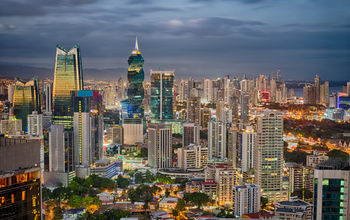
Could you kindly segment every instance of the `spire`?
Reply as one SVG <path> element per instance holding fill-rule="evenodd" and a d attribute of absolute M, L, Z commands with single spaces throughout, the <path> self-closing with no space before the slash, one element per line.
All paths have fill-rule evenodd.
<path fill-rule="evenodd" d="M 137 36 L 136 37 L 135 46 L 135 50 L 138 51 L 139 51 L 138 43 Z"/>

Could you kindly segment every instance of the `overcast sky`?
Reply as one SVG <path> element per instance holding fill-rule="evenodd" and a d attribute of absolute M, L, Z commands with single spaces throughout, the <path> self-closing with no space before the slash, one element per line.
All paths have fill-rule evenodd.
<path fill-rule="evenodd" d="M 139 37 L 139 46 L 145 61 L 145 74 L 149 75 L 149 69 L 175 69 L 178 77 L 212 78 L 225 75 L 254 75 L 260 73 L 270 73 L 280 69 L 285 79 L 300 79 L 311 80 L 317 72 L 323 79 L 334 80 L 350 80 L 350 0 L 175 0 L 23 0 L 0 0 L 0 74 L 15 74 L 13 68 L 9 70 L 6 66 L 40 67 L 52 71 L 54 64 L 56 43 L 68 49 L 76 43 L 80 44 L 84 69 L 109 69 L 112 75 L 115 68 L 115 76 L 122 74 L 127 67 L 127 59 L 134 46 L 135 36 Z"/>

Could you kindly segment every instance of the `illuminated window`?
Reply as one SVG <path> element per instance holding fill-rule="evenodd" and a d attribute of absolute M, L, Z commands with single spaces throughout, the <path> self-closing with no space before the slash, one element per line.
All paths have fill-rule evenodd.
<path fill-rule="evenodd" d="M 329 185 L 329 180 L 328 179 L 324 179 L 322 182 L 322 185 Z"/>
<path fill-rule="evenodd" d="M 11 194 L 11 203 L 14 203 L 14 194 Z"/>
<path fill-rule="evenodd" d="M 341 186 L 344 186 L 344 180 L 341 180 Z"/>
<path fill-rule="evenodd" d="M 22 191 L 22 200 L 24 201 L 26 198 L 26 191 Z"/>

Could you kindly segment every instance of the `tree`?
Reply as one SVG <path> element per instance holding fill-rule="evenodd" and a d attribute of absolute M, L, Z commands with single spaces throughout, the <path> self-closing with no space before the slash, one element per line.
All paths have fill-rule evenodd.
<path fill-rule="evenodd" d="M 169 197 L 170 193 L 169 189 L 166 189 L 165 193 L 165 197 Z"/>
<path fill-rule="evenodd" d="M 57 206 L 55 208 L 54 206 L 53 213 L 54 211 L 54 216 L 53 220 L 59 220 L 63 219 L 63 209 L 61 207 Z"/>
<path fill-rule="evenodd" d="M 141 157 L 146 158 L 148 157 L 148 149 L 144 147 L 142 148 L 141 149 Z"/>
<path fill-rule="evenodd" d="M 180 211 L 184 211 L 186 209 L 186 205 L 184 199 L 180 199 L 180 201 L 179 199 L 176 205 L 175 210 Z"/>
<path fill-rule="evenodd" d="M 86 197 L 84 198 L 83 198 L 82 202 L 82 206 L 89 212 L 93 214 L 96 211 L 100 208 L 102 203 L 101 202 L 97 197 Z"/>
<path fill-rule="evenodd" d="M 155 178 L 153 174 L 148 170 L 146 172 L 146 177 L 145 181 L 149 183 L 151 183 L 155 181 Z"/>
<path fill-rule="evenodd" d="M 266 207 L 267 203 L 268 203 L 268 199 L 265 197 L 261 197 L 261 209 L 267 208 Z"/>
<path fill-rule="evenodd" d="M 72 194 L 70 189 L 62 186 L 60 186 L 53 190 L 52 194 L 52 198 L 58 203 L 58 206 L 60 206 L 61 202 L 66 200 L 69 199 Z"/>
<path fill-rule="evenodd" d="M 51 190 L 45 187 L 43 187 L 42 190 L 42 197 L 43 201 L 46 201 L 50 199 L 51 197 L 52 199 L 52 194 Z"/>
<path fill-rule="evenodd" d="M 134 176 L 135 178 L 135 182 L 136 184 L 140 184 L 144 182 L 144 180 L 143 176 L 141 172 L 137 172 L 137 174 L 136 172 Z"/>
<path fill-rule="evenodd" d="M 327 153 L 327 156 L 331 158 L 336 158 L 347 159 L 349 158 L 349 154 L 343 151 L 334 149 Z"/>
<path fill-rule="evenodd" d="M 68 202 L 69 206 L 71 206 L 73 208 L 77 208 L 81 207 L 83 202 L 83 198 L 80 196 L 74 195 L 74 196 L 70 198 Z"/>
<path fill-rule="evenodd" d="M 121 176 L 123 175 L 119 175 L 117 178 L 117 183 L 118 187 L 125 189 L 126 188 L 130 185 L 131 181 L 128 179 Z"/>
<path fill-rule="evenodd" d="M 191 202 L 197 205 L 198 208 L 201 208 L 202 205 L 207 203 L 211 201 L 210 200 L 209 196 L 203 193 L 195 192 L 193 193 L 185 193 L 184 196 L 184 200 L 188 202 Z"/>

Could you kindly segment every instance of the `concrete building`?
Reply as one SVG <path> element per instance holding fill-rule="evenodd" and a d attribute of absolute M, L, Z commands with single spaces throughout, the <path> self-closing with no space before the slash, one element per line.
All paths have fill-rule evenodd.
<path fill-rule="evenodd" d="M 191 144 L 187 146 L 182 148 L 178 148 L 178 167 L 182 169 L 183 170 L 185 170 L 193 168 L 200 168 L 204 167 L 207 163 L 208 159 L 208 149 L 207 147 L 203 147 L 200 145 Z"/>
<path fill-rule="evenodd" d="M 181 146 L 185 147 L 191 144 L 196 144 L 196 145 L 200 144 L 200 127 L 198 124 L 194 123 L 184 123 L 183 126 L 183 145 Z"/>
<path fill-rule="evenodd" d="M 123 120 L 124 140 L 124 144 L 127 145 L 133 145 L 142 144 L 143 142 L 143 126 L 144 128 L 143 122 L 144 124 L 143 119 L 139 118 L 124 118 Z"/>
<path fill-rule="evenodd" d="M 254 153 L 255 157 L 256 165 L 254 169 L 255 171 L 255 183 L 261 187 L 262 191 L 262 196 L 268 198 L 270 202 L 276 201 L 280 201 L 287 198 L 287 192 L 282 190 L 282 172 L 283 150 L 283 117 L 280 112 L 268 110 L 258 117 L 257 124 L 257 146 Z"/>
<path fill-rule="evenodd" d="M 260 186 L 252 184 L 246 184 L 239 186 L 235 186 L 234 192 L 235 196 L 235 215 L 241 217 L 245 214 L 256 213 L 260 212 L 260 202 L 261 192 Z"/>
<path fill-rule="evenodd" d="M 294 164 L 288 167 L 289 171 L 289 194 L 290 194 L 296 191 L 306 189 L 312 192 L 313 192 L 314 188 L 313 179 L 313 171 L 314 171 L 313 167 L 301 166 L 303 165 L 298 164 Z"/>
<path fill-rule="evenodd" d="M 123 145 L 123 127 L 118 125 L 115 125 L 115 126 L 107 128 L 107 138 L 110 142 L 115 144 L 119 144 Z"/>
<path fill-rule="evenodd" d="M 168 168 L 172 167 L 172 132 L 171 125 L 161 124 L 149 124 L 148 131 L 148 162 L 150 167 L 158 169 Z"/>
<path fill-rule="evenodd" d="M 211 121 L 208 125 L 208 155 L 209 159 L 216 158 L 224 159 L 227 158 L 227 130 L 226 123 L 222 122 L 215 122 Z"/>
<path fill-rule="evenodd" d="M 10 139 L 3 136 L 0 139 L 0 215 L 0 219 L 41 219 L 41 167 L 40 169 L 41 160 L 40 156 L 41 149 L 40 142 L 36 140 L 17 139 L 13 138 Z"/>
<path fill-rule="evenodd" d="M 243 172 L 248 172 L 249 170 L 254 168 L 254 155 L 256 144 L 256 133 L 254 129 L 250 126 L 248 126 L 243 130 L 238 133 L 238 148 L 241 149 L 241 167 Z"/>
<path fill-rule="evenodd" d="M 338 159 L 339 160 L 329 160 L 317 166 L 314 173 L 314 214 L 314 220 L 329 219 L 350 219 L 350 161 Z"/>
<path fill-rule="evenodd" d="M 0 125 L 0 129 L 2 134 L 13 135 L 20 135 L 22 132 L 22 120 L 14 117 L 13 117 L 8 120 L 1 120 Z"/>
<path fill-rule="evenodd" d="M 110 179 L 123 172 L 123 161 L 112 161 L 107 159 L 97 160 L 94 164 L 93 163 L 90 167 L 91 176 L 93 174 L 97 175 L 101 177 L 108 178 Z"/>
<path fill-rule="evenodd" d="M 312 155 L 307 155 L 306 165 L 309 166 L 314 167 L 314 168 L 318 165 L 322 163 L 327 160 L 328 160 L 328 155 L 327 157 L 325 153 L 318 152 L 320 151 L 315 150 Z"/>
<path fill-rule="evenodd" d="M 38 112 L 34 111 L 30 114 L 28 116 L 28 134 L 32 136 L 42 136 L 43 132 L 43 116 L 42 114 L 38 114 Z"/>
<path fill-rule="evenodd" d="M 297 220 L 312 220 L 313 218 L 313 205 L 309 203 L 302 200 L 298 199 L 291 198 L 290 200 L 286 201 L 281 201 L 277 202 L 275 206 L 276 208 L 275 212 L 275 216 L 279 219 L 284 220 L 292 220 L 290 219 Z"/>
<path fill-rule="evenodd" d="M 48 168 L 44 175 L 44 183 L 48 185 L 56 185 L 57 183 L 61 183 L 66 186 L 72 179 L 75 175 L 74 163 L 73 152 L 73 131 L 64 131 L 64 125 L 56 124 L 51 126 L 49 130 L 49 134 L 48 141 L 49 139 L 48 158 Z"/>
<path fill-rule="evenodd" d="M 186 105 L 187 105 L 187 112 L 186 110 L 187 116 L 187 121 L 194 123 L 200 124 L 201 120 L 200 115 L 201 117 L 200 107 L 201 109 L 201 101 L 199 97 L 192 97 L 190 98 L 189 98 Z"/>

